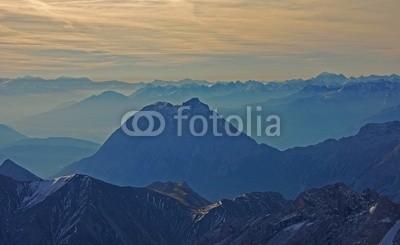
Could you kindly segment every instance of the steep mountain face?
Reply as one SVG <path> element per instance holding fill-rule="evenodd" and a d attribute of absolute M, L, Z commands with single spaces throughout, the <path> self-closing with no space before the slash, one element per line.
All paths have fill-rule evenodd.
<path fill-rule="evenodd" d="M 285 151 L 278 161 L 280 166 L 285 166 L 288 180 L 295 180 L 290 185 L 295 188 L 289 191 L 290 196 L 295 196 L 300 191 L 315 187 L 319 187 L 328 184 L 338 182 L 342 182 L 347 184 L 359 191 L 366 188 L 372 188 L 383 194 L 390 196 L 396 201 L 400 201 L 400 173 L 399 169 L 400 165 L 400 121 L 395 121 L 382 124 L 369 124 L 361 128 L 357 135 L 337 140 L 328 140 L 322 143 L 316 145 L 303 148 L 296 148 Z"/>
<path fill-rule="evenodd" d="M 272 157 L 280 152 L 265 145 L 259 145 L 252 139 L 239 131 L 239 136 L 230 136 L 225 132 L 225 119 L 219 119 L 216 124 L 209 118 L 213 113 L 208 106 L 202 103 L 197 99 L 193 99 L 181 104 L 192 108 L 181 113 L 189 118 L 182 121 L 182 136 L 178 136 L 178 122 L 174 118 L 178 113 L 180 106 L 174 106 L 168 103 L 158 103 L 144 108 L 143 111 L 155 111 L 161 113 L 165 119 L 166 125 L 163 133 L 155 137 L 129 137 L 122 129 L 118 129 L 106 142 L 94 156 L 82 160 L 68 167 L 63 173 L 67 174 L 72 173 L 90 174 L 90 175 L 112 183 L 122 185 L 145 186 L 155 181 L 186 181 L 200 193 L 211 199 L 220 198 L 221 196 L 230 197 L 247 191 L 260 189 L 259 182 L 265 183 L 272 180 L 267 178 L 270 174 L 265 171 L 258 171 L 267 165 L 265 163 Z M 209 126 L 204 136 L 198 137 L 193 135 L 190 131 L 190 120 L 195 116 L 204 116 Z M 201 132 L 202 126 L 198 124 L 194 124 L 195 132 Z M 228 124 L 231 133 L 238 133 L 233 126 Z M 221 136 L 214 136 L 214 131 L 218 132 Z M 131 118 L 126 124 L 131 125 Z M 254 176 L 260 176 L 256 181 Z M 261 158 L 264 164 L 259 163 Z"/>
<path fill-rule="evenodd" d="M 289 208 L 292 206 L 292 202 L 285 199 L 281 194 L 273 192 L 255 192 L 251 193 L 247 193 L 232 200 L 224 199 L 218 202 L 202 207 L 194 212 L 194 224 L 191 231 L 190 236 L 197 240 L 202 240 L 204 235 L 211 231 L 213 231 L 225 225 L 257 217 L 262 217 L 273 213 L 277 213 Z"/>
<path fill-rule="evenodd" d="M 0 147 L 23 139 L 28 139 L 28 137 L 3 124 L 0 124 Z"/>
<path fill-rule="evenodd" d="M 289 209 L 266 216 L 254 217 L 234 222 L 228 222 L 203 236 L 199 244 L 316 244 L 378 244 L 390 231 L 400 217 L 399 205 L 393 203 L 387 198 L 371 190 L 366 190 L 360 195 L 341 183 L 319 189 L 314 189 L 300 194 Z"/>
<path fill-rule="evenodd" d="M 36 181 L 28 183 L 17 182 L 4 176 L 0 176 L 1 201 L 10 200 L 10 205 L 2 205 L 0 220 L 1 229 L 0 236 L 0 244 L 24 244 L 27 240 L 31 244 L 45 244 L 49 243 L 66 244 L 131 244 L 132 242 L 142 244 L 183 244 L 189 242 L 193 242 L 196 237 L 201 235 L 199 227 L 203 228 L 202 233 L 214 228 L 206 226 L 211 223 L 216 224 L 225 223 L 220 218 L 232 216 L 238 218 L 243 214 L 251 215 L 243 206 L 255 206 L 258 214 L 265 214 L 275 209 L 270 207 L 279 206 L 279 211 L 285 207 L 271 203 L 266 205 L 269 199 L 258 193 L 257 198 L 247 197 L 245 202 L 234 202 L 231 206 L 224 207 L 228 214 L 222 213 L 219 218 L 213 215 L 216 220 L 210 220 L 209 215 L 201 209 L 188 206 L 175 197 L 170 197 L 171 191 L 167 194 L 147 188 L 120 187 L 114 186 L 87 176 L 76 175 L 61 177 L 51 181 Z M 166 183 L 165 185 L 179 186 L 179 183 Z M 288 201 L 278 199 L 283 205 Z M 202 211 L 202 219 L 197 218 Z M 160 187 L 160 182 L 153 185 Z M 242 213 L 235 212 L 242 209 Z"/>
<path fill-rule="evenodd" d="M 0 207 L 0 244 L 6 244 L 54 244 L 217 244 L 268 244 L 284 243 L 291 244 L 300 242 L 313 243 L 337 243 L 341 244 L 356 243 L 376 244 L 382 240 L 393 240 L 398 232 L 396 221 L 400 219 L 400 206 L 371 190 L 367 190 L 359 194 L 342 184 L 338 184 L 308 191 L 301 194 L 294 202 L 285 200 L 280 194 L 269 192 L 263 193 L 259 192 L 246 194 L 233 200 L 224 200 L 198 208 L 191 207 L 175 197 L 170 197 L 172 185 L 176 190 L 183 183 L 157 183 L 153 185 L 167 194 L 148 188 L 118 187 L 83 175 L 75 175 L 62 177 L 49 181 L 19 182 L 7 177 L 0 175 L 0 203 L 9 203 Z"/>
<path fill-rule="evenodd" d="M 0 148 L 0 155 L 2 155 L 6 158 L 12 159 L 25 168 L 44 178 L 54 175 L 67 165 L 75 161 L 94 154 L 100 147 L 100 145 L 87 141 L 73 138 L 55 137 L 50 138 L 32 138 L 19 140 L 1 147 Z"/>
<path fill-rule="evenodd" d="M 39 194 L 24 197 L 24 201 L 13 217 L 11 222 L 7 224 L 8 234 L 0 239 L 3 244 L 22 244 L 27 241 L 33 244 L 53 243 L 62 244 L 129 244 L 133 241 L 140 244 L 158 244 L 165 243 L 172 244 L 182 238 L 186 228 L 190 222 L 190 211 L 173 199 L 145 188 L 124 188 L 113 186 L 86 176 L 75 175 L 56 180 L 51 183 L 44 182 L 32 184 L 28 186 L 22 186 L 18 188 L 28 188 L 28 191 Z"/>
<path fill-rule="evenodd" d="M 39 180 L 41 179 L 23 168 L 17 165 L 17 164 L 10 160 L 7 160 L 3 162 L 3 163 L 0 167 L 0 175 L 6 176 L 22 182 L 29 182 Z"/>

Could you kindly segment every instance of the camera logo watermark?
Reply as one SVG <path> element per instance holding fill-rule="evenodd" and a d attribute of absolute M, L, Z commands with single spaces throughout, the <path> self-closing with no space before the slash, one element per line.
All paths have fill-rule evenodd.
<path fill-rule="evenodd" d="M 165 127 L 165 119 L 161 113 L 154 111 L 130 111 L 124 115 L 121 121 L 121 125 L 122 129 L 127 135 L 132 136 L 138 136 L 145 137 L 143 136 L 151 137 L 158 136 L 164 131 Z M 148 124 L 147 128 L 144 130 L 140 128 L 138 122 L 141 118 L 145 118 L 147 120 Z M 160 123 L 159 127 L 155 130 L 155 122 L 154 118 L 158 119 Z M 132 129 L 128 129 L 127 122 L 132 119 L 131 125 Z"/>
<path fill-rule="evenodd" d="M 275 115 L 270 115 L 263 118 L 261 115 L 256 114 L 256 122 L 253 126 L 253 110 L 252 107 L 247 107 L 246 115 L 245 121 L 240 115 L 230 115 L 224 120 L 223 116 L 218 115 L 216 111 L 212 111 L 212 114 L 208 116 L 200 115 L 189 115 L 183 113 L 190 111 L 191 107 L 189 106 L 183 106 L 178 109 L 177 114 L 173 117 L 176 122 L 176 135 L 181 136 L 187 132 L 196 137 L 200 137 L 206 135 L 210 128 L 213 136 L 221 136 L 225 135 L 232 136 L 240 136 L 244 131 L 244 122 L 246 122 L 246 133 L 248 136 L 252 136 L 253 128 L 255 126 L 256 136 L 278 137 L 281 133 L 281 120 L 279 116 Z M 164 132 L 166 125 L 166 121 L 163 115 L 156 111 L 130 111 L 123 116 L 121 120 L 121 127 L 124 133 L 133 137 L 154 137 L 159 135 Z M 139 119 L 146 123 L 141 128 L 139 125 Z M 256 110 L 258 113 L 262 111 L 261 107 L 257 105 Z M 183 129 L 188 126 L 188 131 Z"/>

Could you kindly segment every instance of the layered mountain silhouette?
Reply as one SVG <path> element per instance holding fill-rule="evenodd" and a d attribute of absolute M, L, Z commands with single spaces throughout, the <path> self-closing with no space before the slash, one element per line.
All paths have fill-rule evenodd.
<path fill-rule="evenodd" d="M 24 76 L 19 78 L 11 79 L 0 78 L 0 94 L 5 95 L 34 94 L 41 94 L 58 93 L 73 92 L 77 90 L 107 90 L 111 89 L 122 90 L 133 90 L 145 85 L 142 83 L 129 83 L 118 81 L 110 81 L 96 82 L 84 77 L 83 78 L 61 77 L 54 79 L 46 79 L 39 77 L 28 76 Z"/>
<path fill-rule="evenodd" d="M 29 182 L 34 181 L 41 180 L 40 178 L 23 168 L 18 165 L 14 162 L 8 159 L 9 160 L 4 161 L 2 165 L 0 165 L 0 175 L 6 176 L 21 182 Z"/>
<path fill-rule="evenodd" d="M 55 109 L 29 117 L 23 119 L 14 123 L 17 127 L 33 131 L 37 134 L 50 135 L 66 135 L 77 138 L 81 138 L 82 133 L 96 142 L 104 142 L 104 136 L 108 137 L 110 133 L 120 125 L 120 119 L 125 112 L 135 108 L 130 100 L 122 94 L 112 91 L 107 91 L 97 95 L 91 96 L 83 100 L 68 106 Z M 97 135 L 102 135 L 101 137 Z"/>
<path fill-rule="evenodd" d="M 19 140 L 16 140 L 0 147 L 0 160 L 12 159 L 25 168 L 44 178 L 52 176 L 58 172 L 64 167 L 77 160 L 93 155 L 100 147 L 98 144 L 80 139 L 62 137 L 40 138 L 31 138 L 25 137 L 21 139 L 18 137 Z"/>
<path fill-rule="evenodd" d="M 0 147 L 23 139 L 28 139 L 28 137 L 20 133 L 8 126 L 3 124 L 0 124 Z"/>
<path fill-rule="evenodd" d="M 371 122 L 387 122 L 386 120 L 372 121 L 368 119 L 391 107 L 398 105 L 400 97 L 400 83 L 396 80 L 369 80 L 361 82 L 352 81 L 341 85 L 309 85 L 305 87 L 300 91 L 284 98 L 269 100 L 265 102 L 254 104 L 253 107 L 258 106 L 262 107 L 263 113 L 280 115 L 286 122 L 282 127 L 282 131 L 287 132 L 278 138 L 263 140 L 259 137 L 255 139 L 274 146 L 280 149 L 286 149 L 299 146 L 305 146 L 317 143 L 329 138 L 339 139 L 343 137 L 355 134 L 365 124 Z"/>
<path fill-rule="evenodd" d="M 227 135 L 223 127 L 225 122 L 222 118 L 217 125 L 217 131 L 222 132 L 222 136 L 214 136 L 211 127 L 203 137 L 195 137 L 188 132 L 190 118 L 198 114 L 208 118 L 212 113 L 208 106 L 197 99 L 191 99 L 181 105 L 192 107 L 182 113 L 189 118 L 183 121 L 183 136 L 177 136 L 177 122 L 174 118 L 181 106 L 174 106 L 168 103 L 158 103 L 145 107 L 142 111 L 156 111 L 162 114 L 166 120 L 166 130 L 158 137 L 130 137 L 120 129 L 113 134 L 95 155 L 75 163 L 65 169 L 61 174 L 69 174 L 76 173 L 87 174 L 118 185 L 146 186 L 155 181 L 186 181 L 204 196 L 211 200 L 223 197 L 232 197 L 241 193 L 256 190 L 271 190 L 280 192 L 286 196 L 293 197 L 303 190 L 342 181 L 359 191 L 370 186 L 396 200 L 400 200 L 399 170 L 400 158 L 400 122 L 396 121 L 383 124 L 367 124 L 356 135 L 338 140 L 329 140 L 313 146 L 293 148 L 282 152 L 265 145 L 260 145 L 243 133 L 236 137 Z M 237 130 L 230 124 L 231 131 Z M 211 119 L 207 125 L 212 125 Z"/>
<path fill-rule="evenodd" d="M 255 137 L 258 142 L 262 142 L 282 150 L 297 146 L 305 146 L 318 143 L 328 138 L 339 138 L 355 134 L 359 128 L 369 122 L 384 122 L 382 120 L 372 121 L 368 119 L 400 103 L 400 79 L 398 75 L 382 76 L 352 77 L 348 78 L 341 74 L 324 72 L 314 78 L 303 80 L 299 79 L 280 82 L 249 81 L 245 82 L 218 82 L 213 84 L 187 79 L 177 82 L 157 81 L 147 84 L 142 84 L 127 91 L 121 91 L 124 95 L 117 93 L 121 87 L 117 86 L 110 86 L 108 91 L 95 91 L 83 89 L 79 93 L 86 91 L 91 93 L 83 98 L 74 94 L 67 94 L 65 99 L 61 99 L 66 93 L 57 94 L 60 106 L 32 114 L 33 109 L 15 115 L 21 117 L 12 125 L 22 132 L 37 137 L 48 137 L 59 135 L 86 139 L 97 142 L 103 143 L 118 126 L 119 120 L 126 111 L 133 110 L 138 110 L 147 105 L 162 101 L 177 104 L 196 96 L 223 115 L 239 114 L 245 116 L 247 106 L 262 106 L 263 114 L 278 114 L 287 122 L 282 126 L 285 133 L 280 138 Z M 14 113 L 26 107 L 26 101 L 23 105 L 6 110 Z M 49 103 L 52 99 L 46 97 L 40 109 L 47 108 Z M 6 101 L 7 104 L 16 104 L 28 98 L 19 99 L 14 102 Z M 2 115 L 7 115 L 5 109 L 1 108 Z M 36 101 L 37 97 L 31 97 L 28 101 Z M 72 98 L 77 102 L 70 104 L 64 102 L 71 102 Z M 39 104 L 35 102 L 31 106 Z"/>
<path fill-rule="evenodd" d="M 245 194 L 232 200 L 223 200 L 213 203 L 205 202 L 204 206 L 188 205 L 187 200 L 199 200 L 199 195 L 192 191 L 186 192 L 191 188 L 183 183 L 155 183 L 152 188 L 118 187 L 84 175 L 73 175 L 45 181 L 20 182 L 8 177 L 0 175 L 0 203 L 7 201 L 7 205 L 2 205 L 0 209 L 0 244 L 125 244 L 234 244 L 275 243 L 296 244 L 300 242 L 315 243 L 337 243 L 341 244 L 356 243 L 376 244 L 382 241 L 399 242 L 400 231 L 395 222 L 400 219 L 400 207 L 389 199 L 369 189 L 360 194 L 341 184 L 337 184 L 310 190 L 301 194 L 293 201 L 287 200 L 279 193 L 269 192 L 258 192 Z M 176 198 L 182 195 L 182 190 L 187 194 L 184 199 Z"/>

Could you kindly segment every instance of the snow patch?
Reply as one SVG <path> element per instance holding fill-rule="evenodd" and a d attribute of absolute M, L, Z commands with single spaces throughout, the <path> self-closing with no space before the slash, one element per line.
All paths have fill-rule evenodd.
<path fill-rule="evenodd" d="M 280 222 L 284 222 L 289 220 L 293 218 L 298 216 L 298 214 L 296 213 L 292 213 L 294 214 L 290 214 L 284 217 L 280 220 Z"/>
<path fill-rule="evenodd" d="M 284 229 L 286 231 L 296 231 L 300 229 L 306 222 L 302 222 L 300 223 L 294 224 Z"/>
<path fill-rule="evenodd" d="M 377 207 L 377 204 L 376 204 L 372 206 L 371 206 L 369 210 L 369 213 L 372 214 L 374 213 Z"/>
<path fill-rule="evenodd" d="M 36 181 L 29 184 L 29 188 L 31 189 L 31 195 L 24 198 L 22 204 L 23 202 L 22 207 L 25 208 L 30 207 L 36 204 L 41 202 L 47 198 L 49 196 L 65 185 L 71 178 L 75 176 L 76 175 L 71 175 L 69 176 L 65 176 L 57 178 L 53 180 L 45 181 Z"/>

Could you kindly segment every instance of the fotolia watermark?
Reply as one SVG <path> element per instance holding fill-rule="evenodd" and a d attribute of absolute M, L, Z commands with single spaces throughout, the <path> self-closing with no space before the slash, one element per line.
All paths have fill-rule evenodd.
<path fill-rule="evenodd" d="M 225 119 L 214 111 L 209 116 L 199 115 L 189 115 L 183 113 L 191 111 L 191 106 L 183 106 L 178 109 L 177 113 L 173 118 L 176 122 L 176 135 L 181 136 L 187 132 L 193 136 L 200 137 L 205 135 L 209 132 L 218 137 L 223 135 L 234 136 L 240 136 L 244 131 L 244 122 L 246 122 L 246 134 L 251 137 L 253 133 L 253 127 L 255 126 L 255 136 L 260 136 L 277 137 L 281 135 L 281 120 L 279 116 L 275 115 L 270 115 L 266 116 L 258 115 L 263 111 L 260 106 L 256 106 L 255 125 L 253 123 L 253 108 L 249 106 L 246 111 L 245 119 L 238 115 L 228 115 Z M 121 120 L 121 127 L 124 133 L 130 136 L 137 137 L 154 137 L 163 133 L 166 127 L 166 121 L 163 115 L 156 111 L 130 111 L 123 116 Z M 140 119 L 142 123 L 140 127 Z"/>

